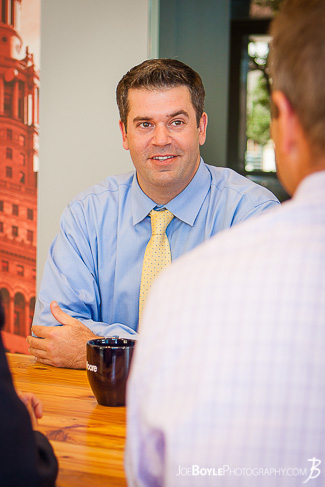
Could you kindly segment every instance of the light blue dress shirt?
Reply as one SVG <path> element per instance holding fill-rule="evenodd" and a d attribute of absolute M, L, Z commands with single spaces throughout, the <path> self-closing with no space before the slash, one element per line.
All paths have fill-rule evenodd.
<path fill-rule="evenodd" d="M 145 195 L 139 186 L 134 172 L 110 177 L 76 196 L 65 209 L 60 222 L 60 230 L 50 247 L 35 311 L 33 325 L 58 325 L 51 313 L 49 303 L 55 299 L 63 310 L 81 321 L 96 334 L 102 336 L 117 335 L 124 337 L 135 335 L 138 325 L 139 292 L 143 259 L 146 246 L 151 236 L 151 222 L 148 214 L 157 204 Z M 166 234 L 170 243 L 172 260 L 176 259 L 220 231 L 278 205 L 278 200 L 271 192 L 241 176 L 230 169 L 206 165 L 202 159 L 197 172 L 187 187 L 165 206 L 175 217 L 168 226 Z"/>

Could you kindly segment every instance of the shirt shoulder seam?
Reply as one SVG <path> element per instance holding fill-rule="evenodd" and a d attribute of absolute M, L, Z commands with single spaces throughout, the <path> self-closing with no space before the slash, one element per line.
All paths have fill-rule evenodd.
<path fill-rule="evenodd" d="M 132 187 L 132 182 L 130 183 L 120 183 L 117 188 L 103 188 L 103 190 L 96 192 L 97 191 L 92 191 L 88 192 L 81 197 L 76 196 L 75 198 L 70 201 L 67 205 L 69 207 L 73 206 L 76 203 L 81 203 L 86 199 L 89 197 L 93 197 L 100 196 L 105 193 L 107 192 L 111 193 L 115 193 L 119 191 L 120 186 L 125 186 Z"/>

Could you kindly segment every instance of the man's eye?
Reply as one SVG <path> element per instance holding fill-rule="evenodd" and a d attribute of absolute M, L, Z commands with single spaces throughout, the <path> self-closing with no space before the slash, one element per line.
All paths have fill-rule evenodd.
<path fill-rule="evenodd" d="M 180 126 L 184 124 L 185 123 L 181 120 L 175 120 L 171 122 L 171 125 L 176 126 Z"/>
<path fill-rule="evenodd" d="M 137 126 L 144 128 L 148 128 L 152 125 L 148 122 L 143 122 L 141 123 Z"/>

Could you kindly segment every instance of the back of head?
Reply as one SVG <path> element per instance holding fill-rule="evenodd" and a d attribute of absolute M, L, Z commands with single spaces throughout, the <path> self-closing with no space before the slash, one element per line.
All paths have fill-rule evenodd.
<path fill-rule="evenodd" d="M 285 94 L 299 118 L 300 122 L 313 149 L 318 152 L 325 153 L 325 46 L 325 0 L 284 0 L 280 11 L 276 16 L 271 25 L 271 34 L 272 38 L 270 56 L 270 66 L 273 90 L 280 90 Z"/>
<path fill-rule="evenodd" d="M 187 65 L 175 59 L 149 59 L 129 70 L 122 78 L 118 84 L 116 92 L 116 97 L 121 119 L 126 128 L 126 123 L 129 110 L 128 101 L 128 91 L 131 89 L 139 89 L 143 88 L 151 90 L 154 89 L 159 90 L 172 88 L 180 86 L 186 86 L 189 90 L 191 96 L 191 100 L 196 112 L 197 123 L 199 124 L 200 119 L 204 110 L 205 90 L 201 78 L 197 72 Z"/>

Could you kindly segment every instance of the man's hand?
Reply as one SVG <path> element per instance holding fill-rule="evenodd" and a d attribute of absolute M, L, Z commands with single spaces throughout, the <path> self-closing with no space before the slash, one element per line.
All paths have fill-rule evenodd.
<path fill-rule="evenodd" d="M 32 330 L 38 338 L 31 336 L 26 337 L 29 345 L 29 352 L 36 357 L 37 361 L 49 365 L 60 367 L 83 369 L 86 367 L 86 345 L 87 341 L 98 337 L 94 334 L 84 325 L 78 320 L 65 313 L 59 306 L 56 301 L 51 301 L 50 307 L 54 318 L 64 326 L 33 326 Z"/>
<path fill-rule="evenodd" d="M 37 429 L 38 425 L 38 419 L 42 418 L 43 412 L 43 407 L 41 401 L 32 393 L 22 393 L 18 392 L 19 397 L 21 400 L 25 405 L 28 411 L 30 416 L 33 429 Z"/>

